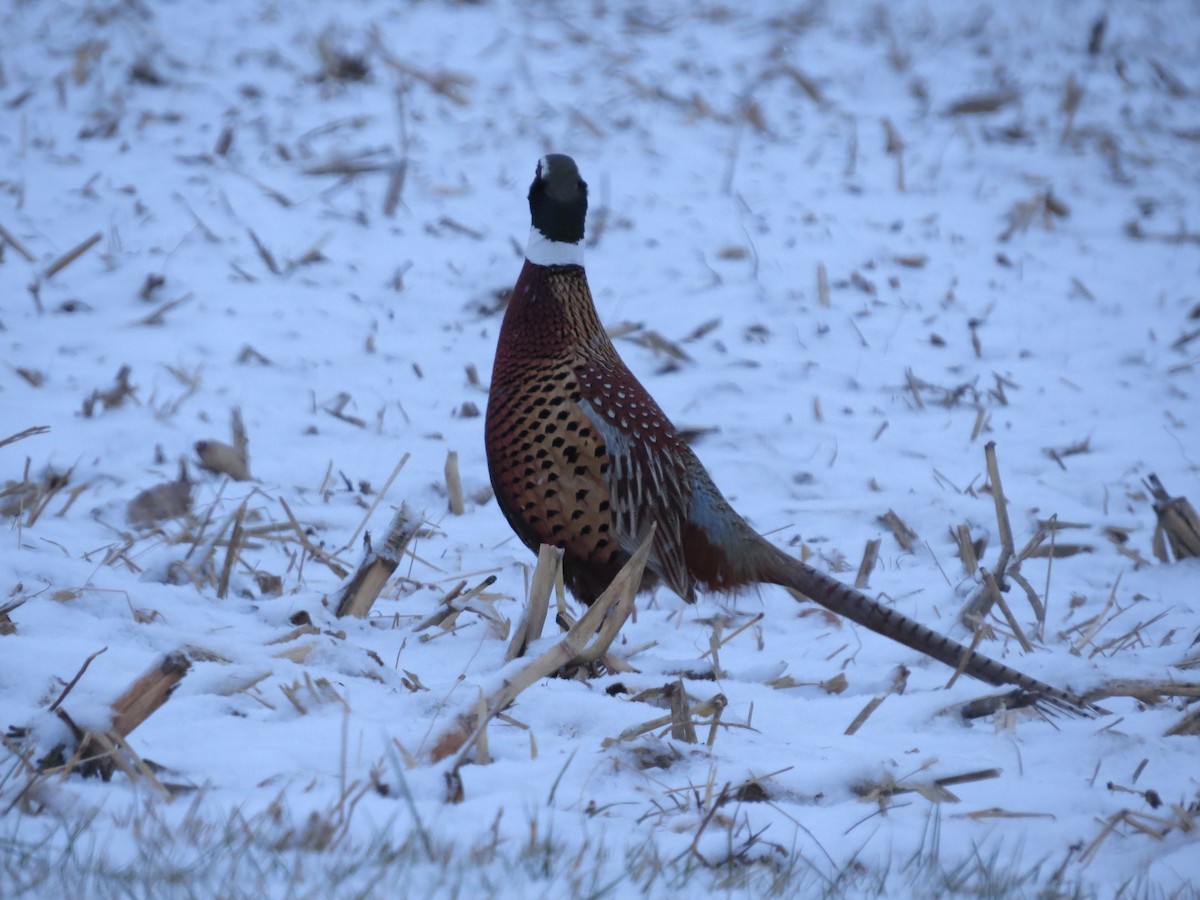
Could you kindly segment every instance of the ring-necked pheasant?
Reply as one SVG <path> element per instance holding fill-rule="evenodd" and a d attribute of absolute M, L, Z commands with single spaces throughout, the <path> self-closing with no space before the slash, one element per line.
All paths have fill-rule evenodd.
<path fill-rule="evenodd" d="M 495 358 L 486 419 L 486 451 L 496 499 L 514 531 L 534 552 L 542 542 L 563 548 L 563 580 L 577 598 L 590 604 L 608 585 L 654 523 L 657 527 L 641 587 L 645 590 L 661 583 L 691 602 L 697 586 L 724 592 L 761 582 L 792 587 L 833 612 L 990 684 L 1018 686 L 1053 704 L 1079 712 L 1091 711 L 1082 698 L 1052 687 L 960 645 L 781 551 L 758 534 L 734 511 L 665 414 L 622 361 L 599 320 L 583 266 L 583 242 L 588 189 L 571 157 L 554 154 L 541 158 L 528 196 L 532 223 L 526 258 L 504 316 Z"/>

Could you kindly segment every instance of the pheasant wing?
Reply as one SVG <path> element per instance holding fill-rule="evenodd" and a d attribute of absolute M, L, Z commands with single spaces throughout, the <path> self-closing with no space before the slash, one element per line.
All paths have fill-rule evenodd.
<path fill-rule="evenodd" d="M 686 472 L 675 463 L 683 457 L 673 451 L 682 445 L 671 421 L 619 359 L 612 364 L 594 360 L 582 361 L 574 369 L 579 391 L 578 407 L 601 442 L 592 451 L 604 461 L 597 471 L 608 493 L 612 533 L 624 553 L 634 553 L 653 521 L 658 528 L 647 566 L 674 591 L 689 601 L 694 599 L 695 580 L 689 572 L 683 549 L 684 518 L 690 502 Z"/>

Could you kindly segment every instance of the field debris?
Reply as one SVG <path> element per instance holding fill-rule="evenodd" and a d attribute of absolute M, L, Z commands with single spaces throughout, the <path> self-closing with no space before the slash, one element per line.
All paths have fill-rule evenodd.
<path fill-rule="evenodd" d="M 135 397 L 136 386 L 130 383 L 131 367 L 127 365 L 122 365 L 116 375 L 115 382 L 112 387 L 103 390 L 95 389 L 90 396 L 83 401 L 82 414 L 85 418 L 93 418 L 98 403 L 104 412 L 122 407 L 127 399 Z"/>
<path fill-rule="evenodd" d="M 650 533 L 610 585 L 559 642 L 512 674 L 501 687 L 467 711 L 459 714 L 454 723 L 434 740 L 429 751 L 429 760 L 435 763 L 454 755 L 455 759 L 447 771 L 449 788 L 447 798 L 455 803 L 462 799 L 462 789 L 457 770 L 467 761 L 469 752 L 485 732 L 488 722 L 501 712 L 527 688 L 548 675 L 583 668 L 600 659 L 605 653 L 631 611 L 633 601 L 650 549 L 653 532 L 651 527 Z M 601 622 L 605 622 L 598 636 L 592 637 Z"/>
<path fill-rule="evenodd" d="M 153 766 L 139 756 L 127 742 L 128 736 L 167 701 L 187 673 L 191 665 L 185 654 L 177 651 L 167 654 L 130 685 L 111 704 L 109 711 L 111 719 L 108 727 L 98 730 L 81 727 L 68 713 L 63 703 L 96 657 L 105 652 L 106 647 L 88 657 L 72 680 L 68 682 L 49 708 L 69 729 L 74 741 L 73 748 L 61 743 L 51 749 L 31 768 L 25 794 L 42 779 L 54 774 L 63 777 L 76 770 L 84 776 L 98 776 L 107 782 L 118 770 L 132 780 L 144 780 L 165 795 L 168 791 L 158 780 Z M 11 746 L 28 734 L 27 728 L 12 726 L 4 743 Z"/>
<path fill-rule="evenodd" d="M 390 578 L 396 570 L 409 544 L 420 528 L 421 520 L 403 503 L 390 523 L 383 544 L 377 550 L 372 546 L 369 535 L 365 540 L 366 547 L 365 558 L 341 592 L 335 608 L 335 615 L 339 618 L 346 616 L 365 618 Z"/>
<path fill-rule="evenodd" d="M 1162 562 L 1200 557 L 1200 516 L 1186 497 L 1171 497 L 1157 476 L 1152 473 L 1146 477 L 1146 488 L 1151 491 L 1156 519 L 1153 546 L 1155 556 Z"/>
<path fill-rule="evenodd" d="M 186 462 L 180 459 L 178 475 L 173 481 L 164 482 L 139 492 L 128 504 L 126 511 L 126 518 L 131 525 L 148 528 L 157 526 L 161 522 L 186 516 L 192 511 L 193 499 L 192 489 L 194 484 L 188 473 Z"/>
<path fill-rule="evenodd" d="M 249 443 L 240 408 L 235 407 L 231 412 L 231 428 L 232 444 L 214 440 L 204 440 L 196 442 L 194 446 L 202 468 L 213 473 L 226 475 L 236 481 L 247 481 L 251 479 L 249 467 Z"/>
<path fill-rule="evenodd" d="M 414 885 L 430 896 L 924 896 L 1195 895 L 1200 888 L 1194 748 L 1200 728 L 1196 607 L 1195 382 L 1199 370 L 1200 62 L 1194 51 L 1195 0 L 1159 0 L 1108 11 L 1019 0 L 962 5 L 543 3 L 514 22 L 515 3 L 357 1 L 317 12 L 296 2 L 122 3 L 0 3 L 0 259 L 0 684 L 1 896 L 158 896 L 164 893 L 357 896 L 377 885 Z M 527 192 L 540 154 L 570 152 L 589 186 L 583 250 L 596 309 L 619 353 L 739 514 L 769 542 L 955 641 L 1112 711 L 1105 719 L 1058 717 L 1032 693 L 983 687 L 774 586 L 676 596 L 671 547 L 589 609 L 566 590 L 577 544 L 530 553 L 496 505 L 483 438 L 499 328 L 529 244 Z M 547 519 L 600 500 L 590 479 L 531 463 L 528 479 Z M 588 517 L 589 537 L 618 569 L 638 547 L 620 525 Z M 712 519 L 694 495 L 683 546 L 710 561 L 696 526 Z M 642 501 L 683 476 L 641 471 Z M 600 448 L 558 430 L 560 455 Z"/>

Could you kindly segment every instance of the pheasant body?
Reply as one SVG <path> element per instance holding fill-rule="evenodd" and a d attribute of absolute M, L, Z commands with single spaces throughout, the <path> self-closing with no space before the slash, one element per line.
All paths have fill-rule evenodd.
<path fill-rule="evenodd" d="M 1083 701 L 964 647 L 779 550 L 755 532 L 730 505 L 665 414 L 622 361 L 598 318 L 582 263 L 583 220 L 586 213 L 586 186 L 571 158 L 554 154 L 541 159 L 529 196 L 533 225 L 527 257 L 506 310 L 496 353 L 485 425 L 487 459 L 497 502 L 517 535 L 534 552 L 542 542 L 562 548 L 564 582 L 579 599 L 590 604 L 609 584 L 654 524 L 657 528 L 641 585 L 644 591 L 661 583 L 691 602 L 697 587 L 727 592 L 756 583 L 780 584 L 798 591 L 834 612 L 989 683 L 1015 685 L 1075 711 L 1087 711 Z"/>

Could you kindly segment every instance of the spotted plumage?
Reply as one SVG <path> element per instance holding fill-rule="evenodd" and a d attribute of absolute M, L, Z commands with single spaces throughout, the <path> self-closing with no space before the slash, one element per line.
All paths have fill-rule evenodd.
<path fill-rule="evenodd" d="M 597 318 L 581 266 L 539 266 L 527 260 L 512 296 L 503 327 L 512 338 L 494 364 L 486 424 L 492 482 L 501 508 L 519 537 L 532 549 L 545 542 L 564 549 L 564 578 L 574 593 L 590 603 L 606 587 L 634 549 L 649 522 L 642 513 L 655 505 L 646 502 L 648 492 L 665 497 L 679 494 L 680 475 L 652 462 L 639 464 L 629 452 L 631 441 L 662 442 L 665 447 L 680 443 L 669 421 L 640 385 L 621 381 L 622 363 Z M 665 579 L 672 590 L 687 591 L 682 558 L 666 548 L 680 544 L 667 538 L 653 557 L 656 561 L 647 574 L 649 587 L 660 569 L 680 573 Z M 587 353 L 574 345 L 572 336 L 581 331 L 597 335 Z M 660 532 L 671 533 L 672 522 L 659 520 Z"/>
<path fill-rule="evenodd" d="M 786 554 L 757 534 L 731 507 L 663 411 L 624 364 L 598 318 L 583 266 L 582 246 L 588 189 L 571 158 L 553 154 L 540 160 L 529 195 L 532 225 L 526 258 L 505 314 L 495 358 L 485 428 L 487 459 L 498 505 L 521 540 L 534 551 L 543 543 L 562 548 L 564 580 L 575 596 L 589 604 L 605 589 L 654 524 L 655 534 L 641 588 L 662 584 L 690 602 L 698 587 L 729 592 L 758 582 L 785 585 L 861 625 L 992 684 L 1012 684 L 1073 711 L 1088 711 L 1083 701 L 966 648 Z"/>

